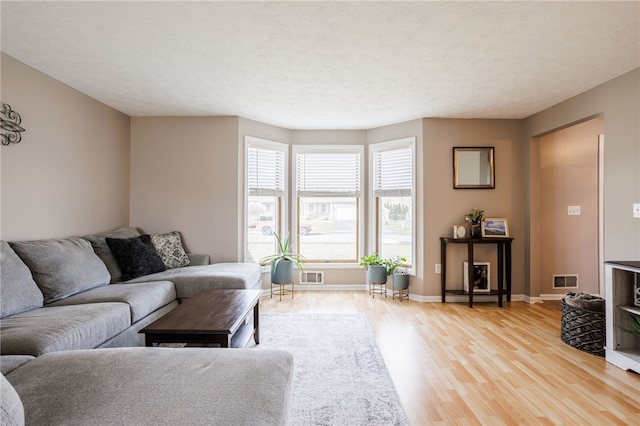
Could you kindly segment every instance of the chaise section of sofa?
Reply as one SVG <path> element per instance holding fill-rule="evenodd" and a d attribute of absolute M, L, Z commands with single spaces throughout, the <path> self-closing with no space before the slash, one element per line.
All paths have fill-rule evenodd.
<path fill-rule="evenodd" d="M 121 348 L 62 352 L 46 354 L 12 371 L 5 377 L 20 398 L 11 405 L 18 418 L 20 414 L 19 405 L 23 405 L 26 424 L 71 425 L 107 424 L 156 425 L 160 424 L 279 425 L 287 424 L 293 374 L 293 359 L 290 353 L 277 350 L 254 350 L 250 349 L 216 350 L 205 348 Z"/>
<path fill-rule="evenodd" d="M 209 265 L 190 266 L 171 269 L 127 281 L 122 284 L 163 280 L 174 282 L 178 299 L 187 299 L 205 290 L 216 289 L 261 289 L 261 270 L 259 265 L 250 263 L 217 263 Z"/>
<path fill-rule="evenodd" d="M 174 242 L 174 247 L 168 250 L 169 255 L 163 252 L 161 257 L 167 268 L 157 272 L 145 274 L 129 279 L 125 279 L 123 272 L 109 244 L 113 244 L 113 239 L 120 240 L 131 240 L 145 236 L 135 227 L 126 227 L 108 232 L 83 236 L 86 240 L 90 241 L 96 253 L 106 265 L 111 277 L 111 284 L 123 284 L 162 281 L 170 281 L 174 283 L 178 300 L 187 299 L 205 290 L 214 289 L 260 289 L 262 284 L 260 266 L 254 263 L 230 262 L 209 264 L 209 255 L 186 253 L 182 246 L 178 232 L 174 231 L 164 234 L 150 236 L 162 253 L 162 241 L 169 245 L 168 240 Z M 123 257 L 130 259 L 140 254 L 132 248 L 130 252 L 118 253 Z M 173 260 L 178 257 L 185 259 L 185 255 L 189 259 L 182 263 L 186 266 L 177 266 L 166 259 Z M 145 247 L 142 243 L 137 247 Z"/>

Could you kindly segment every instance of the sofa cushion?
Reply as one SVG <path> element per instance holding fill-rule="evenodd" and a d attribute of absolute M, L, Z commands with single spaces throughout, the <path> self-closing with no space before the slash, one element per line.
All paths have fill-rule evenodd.
<path fill-rule="evenodd" d="M 121 276 L 121 272 L 117 262 L 105 240 L 107 237 L 114 238 L 132 238 L 140 235 L 140 232 L 134 227 L 124 227 L 112 231 L 90 235 L 83 236 L 90 242 L 95 252 L 102 260 L 105 264 L 111 276 L 111 282 L 118 282 L 122 280 Z"/>
<path fill-rule="evenodd" d="M 160 308 L 175 300 L 176 296 L 174 284 L 168 281 L 158 281 L 160 282 L 147 283 L 113 284 L 92 289 L 53 303 L 47 306 L 61 306 L 93 303 L 114 302 L 120 302 L 129 304 L 131 315 L 131 322 L 134 323 Z"/>
<path fill-rule="evenodd" d="M 25 415 L 23 405 L 19 396 L 11 384 L 7 380 L 4 375 L 0 375 L 0 389 L 2 390 L 0 393 L 0 421 L 3 426 L 21 426 L 25 425 Z"/>
<path fill-rule="evenodd" d="M 188 266 L 190 263 L 190 259 L 186 253 L 182 245 L 180 235 L 176 230 L 168 233 L 155 235 L 151 235 L 151 240 L 158 254 L 161 258 L 167 269 Z"/>
<path fill-rule="evenodd" d="M 33 360 L 35 357 L 31 355 L 0 355 L 0 372 L 5 375 L 24 364 Z"/>
<path fill-rule="evenodd" d="M 83 305 L 46 307 L 32 310 L 1 319 L 0 324 L 0 348 L 2 355 L 28 355 L 39 356 L 48 352 L 79 349 L 92 349 L 125 330 L 131 325 L 129 305 L 123 303 L 96 303 Z"/>
<path fill-rule="evenodd" d="M 6 241 L 0 241 L 0 318 L 43 306 L 43 297 L 42 293 L 33 279 L 31 272 Z"/>
<path fill-rule="evenodd" d="M 251 289 L 260 288 L 261 284 L 261 269 L 259 265 L 254 263 L 218 263 L 216 264 L 169 269 L 163 272 L 152 274 L 129 281 L 132 282 L 137 282 L 167 280 L 175 284 L 176 292 L 179 299 L 189 298 L 202 291 L 212 289 Z"/>
<path fill-rule="evenodd" d="M 210 256 L 206 254 L 201 254 L 187 253 L 188 258 L 189 256 L 190 264 L 188 265 L 192 266 L 209 265 L 210 263 Z"/>
<path fill-rule="evenodd" d="M 115 239 L 107 237 L 106 241 L 110 248 L 113 255 L 117 261 L 121 271 L 123 281 L 130 280 L 138 277 L 163 271 L 166 269 L 164 264 L 156 252 L 149 235 L 142 235 L 137 237 L 122 239 Z"/>
<path fill-rule="evenodd" d="M 108 284 L 110 280 L 110 275 L 105 265 L 95 253 L 90 243 L 82 238 L 70 238 L 66 239 L 51 239 L 45 240 L 9 242 L 11 246 L 29 268 L 36 283 L 44 295 L 44 304 L 49 303 L 88 289 Z"/>
<path fill-rule="evenodd" d="M 150 348 L 138 347 L 50 353 L 42 356 L 7 375 L 7 379 L 15 388 L 22 400 L 27 424 L 38 425 L 201 425 L 206 424 L 229 425 L 287 425 L 293 375 L 293 359 L 291 354 L 280 350 L 254 349 L 215 350 L 208 348 Z"/>

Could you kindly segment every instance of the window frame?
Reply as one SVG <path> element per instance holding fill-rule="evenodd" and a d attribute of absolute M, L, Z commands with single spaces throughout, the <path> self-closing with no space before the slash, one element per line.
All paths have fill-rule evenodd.
<path fill-rule="evenodd" d="M 376 166 L 375 161 L 377 152 L 399 149 L 411 148 L 412 163 L 411 206 L 411 263 L 407 268 L 409 274 L 415 274 L 417 261 L 417 247 L 416 243 L 417 235 L 417 222 L 416 218 L 417 212 L 417 184 L 416 137 L 408 137 L 404 138 L 369 144 L 368 156 L 369 176 L 368 184 L 369 188 L 368 193 L 368 218 L 369 222 L 368 237 L 370 253 L 380 253 L 381 243 L 381 224 L 379 218 L 379 209 L 380 197 L 375 195 L 376 185 L 375 186 Z"/>
<path fill-rule="evenodd" d="M 245 262 L 250 262 L 249 251 L 249 237 L 248 233 L 249 225 L 249 199 L 250 195 L 249 182 L 249 151 L 250 147 L 254 147 L 283 153 L 283 163 L 282 172 L 283 186 L 282 195 L 277 198 L 276 207 L 279 211 L 277 218 L 274 218 L 274 223 L 276 228 L 275 232 L 281 233 L 283 229 L 287 231 L 288 219 L 289 191 L 289 154 L 290 146 L 289 144 L 246 135 L 244 146 L 244 169 L 243 178 L 244 182 L 243 213 L 243 258 Z M 273 243 L 274 254 L 277 248 L 275 237 Z M 252 259 L 257 262 L 260 259 Z"/>
<path fill-rule="evenodd" d="M 299 213 L 298 178 L 297 155 L 308 153 L 351 153 L 358 154 L 360 163 L 360 169 L 358 174 L 359 184 L 359 193 L 356 197 L 356 207 L 357 211 L 356 218 L 356 259 L 333 260 L 309 259 L 308 266 L 338 267 L 341 265 L 358 265 L 359 259 L 362 255 L 362 251 L 364 236 L 365 194 L 364 167 L 365 163 L 364 154 L 364 145 L 360 144 L 340 145 L 331 144 L 321 145 L 303 145 L 293 144 L 292 149 L 291 161 L 292 167 L 292 174 L 291 199 L 296 201 L 291 203 L 292 210 L 291 221 L 291 226 L 292 230 L 297 230 L 300 222 Z M 299 239 L 296 239 L 296 248 L 298 253 L 300 253 L 300 248 Z"/>

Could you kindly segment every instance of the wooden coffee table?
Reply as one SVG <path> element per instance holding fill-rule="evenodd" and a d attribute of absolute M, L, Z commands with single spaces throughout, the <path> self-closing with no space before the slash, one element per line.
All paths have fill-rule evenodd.
<path fill-rule="evenodd" d="M 259 300 L 262 290 L 228 290 L 222 289 L 204 291 L 182 302 L 177 308 L 145 327 L 139 332 L 145 334 L 145 346 L 151 346 L 155 343 L 183 343 L 194 346 L 219 346 L 224 348 L 235 347 L 245 347 L 253 334 L 256 344 L 259 344 Z M 247 316 L 253 311 L 253 324 L 245 324 Z"/>

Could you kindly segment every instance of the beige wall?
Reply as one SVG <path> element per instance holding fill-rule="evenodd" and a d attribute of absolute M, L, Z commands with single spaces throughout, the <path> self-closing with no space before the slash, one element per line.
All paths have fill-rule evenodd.
<path fill-rule="evenodd" d="M 160 233 L 175 230 L 181 231 L 187 250 L 196 253 L 210 254 L 212 262 L 237 261 L 239 248 L 237 229 L 242 217 L 237 207 L 239 203 L 238 182 L 238 117 L 147 117 L 131 119 L 131 168 L 130 223 L 149 233 Z"/>
<path fill-rule="evenodd" d="M 640 78 L 639 68 L 543 111 L 530 117 L 525 120 L 525 141 L 527 145 L 525 167 L 527 212 L 533 200 L 539 196 L 537 182 L 529 178 L 531 167 L 537 161 L 534 147 L 536 137 L 595 116 L 603 116 L 605 124 L 604 163 L 604 260 L 640 260 L 640 219 L 632 218 L 632 204 L 640 201 Z M 532 233 L 525 274 L 533 296 L 539 295 L 540 279 L 540 242 L 536 235 Z M 539 223 L 539 219 L 534 213 L 527 217 L 527 233 L 532 232 Z"/>
<path fill-rule="evenodd" d="M 539 137 L 537 144 L 539 149 L 539 161 L 540 197 L 539 202 L 540 226 L 537 230 L 540 235 L 540 294 L 565 294 L 568 289 L 553 289 L 553 274 L 578 274 L 579 286 L 578 291 L 594 294 L 599 294 L 598 223 L 598 135 L 604 133 L 604 119 L 598 118 Z M 569 216 L 566 208 L 570 206 L 581 206 L 581 214 L 577 216 Z"/>
<path fill-rule="evenodd" d="M 424 296 L 440 296 L 441 275 L 435 273 L 435 264 L 440 262 L 440 236 L 452 236 L 452 227 L 456 224 L 465 225 L 464 216 L 473 208 L 485 209 L 485 217 L 503 217 L 508 219 L 510 234 L 514 239 L 512 250 L 512 293 L 519 294 L 524 293 L 524 248 L 526 243 L 524 233 L 524 206 L 522 166 L 522 122 L 518 120 L 469 120 L 447 119 L 423 119 L 423 139 L 424 201 L 423 205 L 424 221 L 424 257 L 425 265 Z M 453 189 L 453 146 L 495 146 L 495 189 Z M 467 257 L 465 246 L 452 246 L 447 253 L 447 272 L 448 288 L 455 288 L 456 282 L 462 289 L 462 277 L 463 263 Z M 495 245 L 476 248 L 474 260 L 491 262 L 491 288 L 497 287 L 497 261 Z"/>
<path fill-rule="evenodd" d="M 0 237 L 4 240 L 36 239 L 87 234 L 129 225 L 129 117 L 2 53 L 1 74 L 2 100 L 20 114 L 25 131 L 19 144 L 1 147 L 1 222 Z"/>

